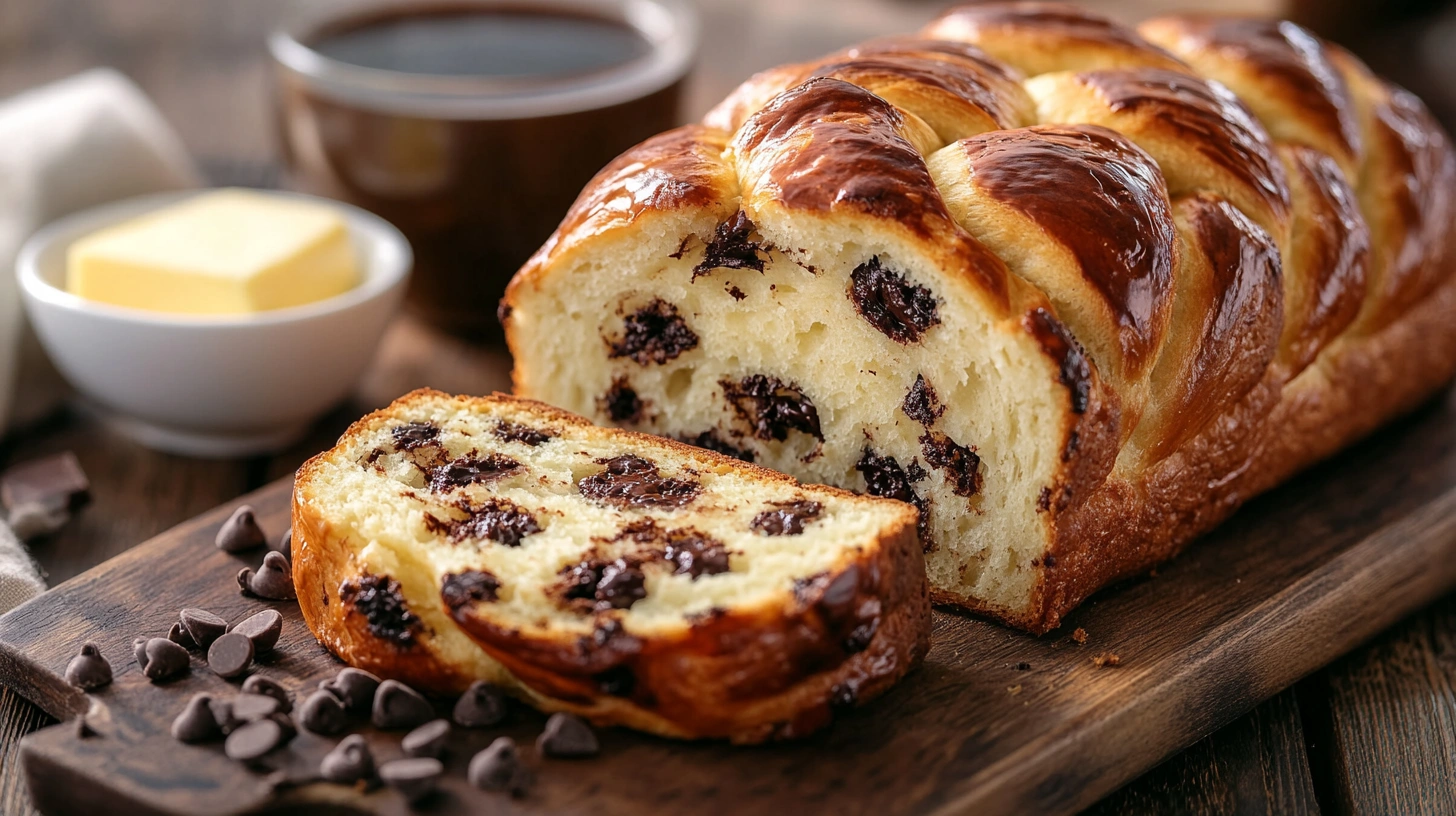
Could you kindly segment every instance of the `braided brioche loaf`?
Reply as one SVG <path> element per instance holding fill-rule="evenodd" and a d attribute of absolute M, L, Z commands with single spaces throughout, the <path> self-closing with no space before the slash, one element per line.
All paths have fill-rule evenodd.
<path fill-rule="evenodd" d="M 1042 633 L 1096 589 L 1161 561 L 1254 496 L 1432 394 L 1456 369 L 1456 281 L 1452 265 L 1456 163 L 1447 137 L 1414 96 L 1375 77 L 1352 56 L 1287 22 L 1174 16 L 1129 29 L 1066 5 L 975 5 L 948 11 L 915 37 L 877 40 L 810 63 L 774 68 L 750 79 L 699 123 L 667 132 L 628 151 L 594 178 L 551 239 L 517 275 L 502 306 L 519 392 L 594 417 L 715 448 L 796 476 L 915 503 L 934 597 Z"/>

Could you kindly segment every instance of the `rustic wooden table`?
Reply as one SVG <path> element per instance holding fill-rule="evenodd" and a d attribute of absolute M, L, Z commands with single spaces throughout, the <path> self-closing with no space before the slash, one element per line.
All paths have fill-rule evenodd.
<path fill-rule="evenodd" d="M 1448 597 L 1210 736 L 1100 803 L 1093 811 L 1104 814 L 1456 813 L 1456 597 Z M 280 0 L 148 0 L 3 0 L 0 4 L 0 96 L 101 63 L 123 69 L 146 89 L 218 182 L 266 184 L 276 180 L 262 37 L 282 11 Z M 333 439 L 351 419 L 415 386 L 476 393 L 509 388 L 505 354 L 467 346 L 404 317 L 389 329 L 373 368 L 351 401 L 321 422 L 311 438 L 280 455 L 237 461 L 187 460 L 148 451 L 117 435 L 81 404 L 0 441 L 0 467 L 54 451 L 74 450 L 94 483 L 94 501 L 72 525 L 34 550 L 55 584 L 205 510 L 285 474 Z M 688 114 L 698 114 L 751 71 L 771 64 L 828 50 L 869 35 L 910 30 L 935 12 L 934 4 L 902 0 L 703 0 L 706 33 L 701 64 L 688 92 Z M 17 769 L 19 738 L 49 723 L 46 714 L 0 687 L 0 815 L 34 814 Z M 1153 0 L 1103 1 L 1118 16 L 1133 19 L 1158 7 Z M 1223 0 L 1221 8 L 1260 10 L 1274 5 L 1262 0 Z"/>

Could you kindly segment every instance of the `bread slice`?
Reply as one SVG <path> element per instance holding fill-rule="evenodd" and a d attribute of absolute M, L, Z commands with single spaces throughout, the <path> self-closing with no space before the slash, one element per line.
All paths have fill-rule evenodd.
<path fill-rule="evenodd" d="M 478 678 L 509 685 L 542 709 L 574 711 L 602 724 L 622 724 L 667 736 L 726 738 L 743 743 L 800 736 L 829 723 L 834 708 L 862 703 L 886 690 L 926 654 L 929 630 L 928 593 L 912 506 L 815 486 L 705 450 L 643 434 L 599 428 L 572 414 L 511 396 L 456 397 L 422 389 L 357 422 L 333 449 L 307 462 L 296 477 L 293 516 L 293 571 L 304 618 L 320 641 L 349 664 L 435 692 L 457 692 Z"/>

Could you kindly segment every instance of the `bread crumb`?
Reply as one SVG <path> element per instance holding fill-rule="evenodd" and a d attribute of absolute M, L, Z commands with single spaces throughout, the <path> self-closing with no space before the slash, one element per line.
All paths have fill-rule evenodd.
<path fill-rule="evenodd" d="M 1008 695 L 1013 696 L 1017 696 L 1021 691 L 1023 687 L 1019 684 L 1015 684 L 1017 685 L 1008 686 L 1007 691 Z"/>
<path fill-rule="evenodd" d="M 1120 665 L 1121 660 L 1119 655 L 1109 652 L 1105 652 L 1092 659 L 1093 664 L 1098 667 L 1114 667 Z"/>
<path fill-rule="evenodd" d="M 1072 634 L 1072 640 L 1079 645 L 1085 644 L 1088 638 L 1088 634 L 1084 628 L 1078 627 Z"/>

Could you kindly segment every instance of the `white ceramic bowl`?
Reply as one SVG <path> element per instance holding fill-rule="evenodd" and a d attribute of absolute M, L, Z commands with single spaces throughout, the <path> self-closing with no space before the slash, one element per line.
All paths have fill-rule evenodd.
<path fill-rule="evenodd" d="M 71 215 L 45 227 L 25 242 L 17 262 L 17 274 L 25 308 L 40 340 L 57 367 L 79 392 L 109 411 L 116 427 L 149 447 L 186 455 L 216 457 L 241 456 L 280 449 L 301 437 L 315 419 L 345 398 L 370 362 L 385 327 L 400 302 L 413 260 L 408 242 L 395 227 L 362 209 L 331 200 L 312 198 L 335 208 L 345 217 L 363 267 L 362 283 L 347 293 L 306 305 L 241 316 L 192 316 L 146 311 L 89 301 L 64 290 L 67 249 L 72 242 L 96 230 L 200 193 L 194 190 L 128 199 Z M 293 193 L 270 193 L 306 199 Z"/>

